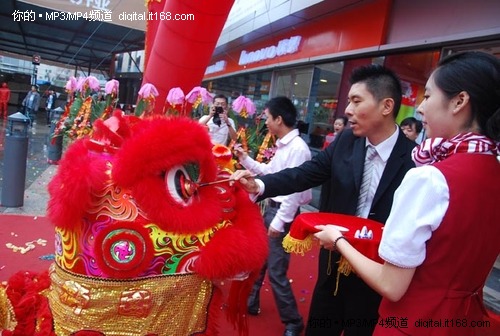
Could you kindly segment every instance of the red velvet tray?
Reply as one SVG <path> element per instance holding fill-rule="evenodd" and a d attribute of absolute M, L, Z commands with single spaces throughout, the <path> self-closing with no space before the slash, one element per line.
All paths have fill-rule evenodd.
<path fill-rule="evenodd" d="M 331 224 L 346 228 L 349 230 L 342 233 L 354 247 L 364 255 L 373 260 L 383 262 L 378 255 L 378 249 L 382 235 L 383 225 L 376 221 L 349 215 L 319 212 L 311 212 L 309 213 L 303 213 L 296 217 L 291 227 L 289 235 L 295 241 L 299 241 L 308 239 L 317 231 L 313 226 Z M 361 231 L 364 226 L 373 232 L 373 239 L 359 238 L 353 238 L 357 229 Z"/>

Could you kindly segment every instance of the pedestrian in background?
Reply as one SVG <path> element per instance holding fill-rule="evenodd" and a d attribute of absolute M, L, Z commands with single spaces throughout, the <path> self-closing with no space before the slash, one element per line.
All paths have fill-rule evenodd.
<path fill-rule="evenodd" d="M 228 145 L 229 141 L 237 139 L 236 126 L 234 120 L 230 118 L 228 114 L 229 110 L 229 106 L 227 97 L 221 94 L 214 96 L 212 107 L 210 107 L 209 114 L 201 117 L 198 123 L 206 125 L 213 143 L 216 144 Z"/>
<path fill-rule="evenodd" d="M 8 114 L 8 104 L 10 100 L 11 92 L 9 88 L 8 87 L 7 83 L 4 82 L 0 88 L 0 118 L 7 118 Z"/>
<path fill-rule="evenodd" d="M 35 85 L 33 85 L 22 102 L 22 106 L 24 107 L 24 113 L 30 120 L 31 124 L 33 124 L 36 119 L 37 113 L 39 109 L 40 99 L 40 95 L 38 92 L 38 87 Z"/>
<path fill-rule="evenodd" d="M 418 138 L 423 128 L 423 125 L 421 121 L 413 117 L 410 117 L 403 119 L 400 124 L 400 126 L 404 134 L 411 140 L 417 142 L 417 138 Z"/>
<path fill-rule="evenodd" d="M 46 113 L 46 117 L 47 125 L 50 126 L 50 114 L 52 109 L 55 108 L 56 95 L 54 91 L 55 90 L 49 90 L 46 99 L 45 107 Z"/>

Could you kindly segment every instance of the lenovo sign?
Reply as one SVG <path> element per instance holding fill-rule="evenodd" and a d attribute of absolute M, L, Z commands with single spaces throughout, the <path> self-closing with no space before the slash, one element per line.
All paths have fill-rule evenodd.
<path fill-rule="evenodd" d="M 294 36 L 287 39 L 280 40 L 277 45 L 267 47 L 254 51 L 248 52 L 244 50 L 241 52 L 238 64 L 242 66 L 248 64 L 257 62 L 268 59 L 272 59 L 276 57 L 295 53 L 299 50 L 299 46 L 301 41 L 301 36 Z"/>

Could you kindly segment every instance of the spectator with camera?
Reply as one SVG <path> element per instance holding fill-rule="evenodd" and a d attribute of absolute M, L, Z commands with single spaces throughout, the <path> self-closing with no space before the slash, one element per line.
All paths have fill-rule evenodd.
<path fill-rule="evenodd" d="M 233 119 L 229 118 L 228 113 L 229 106 L 227 97 L 221 94 L 214 96 L 212 107 L 210 107 L 209 114 L 201 117 L 199 123 L 207 126 L 211 139 L 214 144 L 218 144 L 227 145 L 230 140 L 236 140 L 237 136 L 235 123 Z"/>

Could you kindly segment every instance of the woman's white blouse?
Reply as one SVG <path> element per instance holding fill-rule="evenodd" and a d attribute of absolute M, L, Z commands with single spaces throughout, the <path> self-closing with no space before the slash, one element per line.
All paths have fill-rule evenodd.
<path fill-rule="evenodd" d="M 394 194 L 394 199 L 392 208 L 383 231 L 382 239 L 379 248 L 379 254 L 382 259 L 397 266 L 405 268 L 413 268 L 422 264 L 426 256 L 426 241 L 432 236 L 432 232 L 438 228 L 443 219 L 449 204 L 449 188 L 443 174 L 436 168 L 430 165 L 411 169 L 406 174 L 401 184 Z"/>

